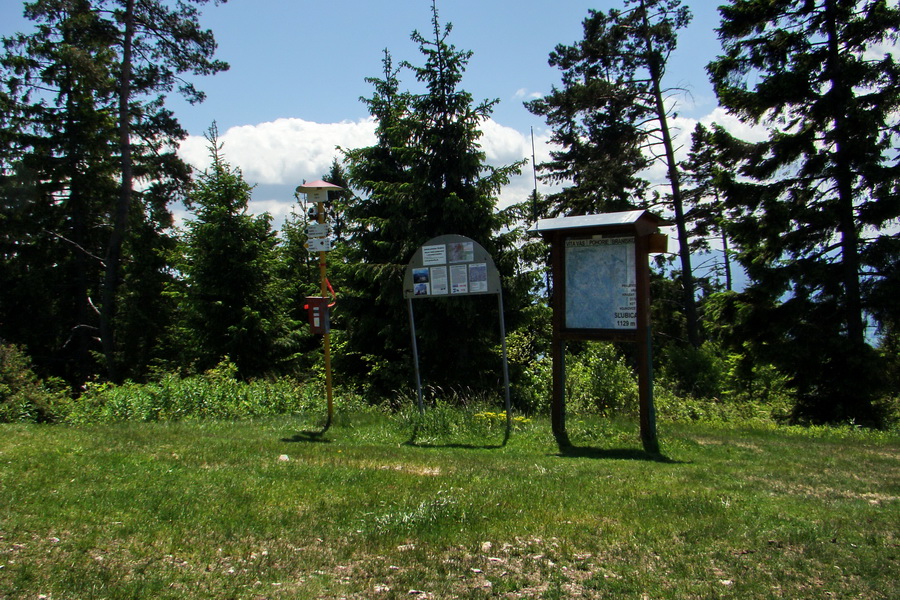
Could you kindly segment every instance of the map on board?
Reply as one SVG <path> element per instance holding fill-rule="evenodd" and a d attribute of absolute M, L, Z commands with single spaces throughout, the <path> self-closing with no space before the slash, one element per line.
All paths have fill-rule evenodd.
<path fill-rule="evenodd" d="M 565 327 L 571 329 L 637 329 L 635 243 L 634 237 L 601 237 L 586 239 L 566 239 L 565 244 L 565 284 L 566 290 Z"/>

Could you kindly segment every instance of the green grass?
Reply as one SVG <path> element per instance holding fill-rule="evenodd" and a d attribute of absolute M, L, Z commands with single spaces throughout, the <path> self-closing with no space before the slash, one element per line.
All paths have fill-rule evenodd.
<path fill-rule="evenodd" d="M 294 598 L 899 598 L 900 442 L 896 435 L 855 430 L 660 424 L 661 458 L 642 452 L 635 423 L 570 418 L 570 435 L 576 447 L 562 454 L 554 444 L 547 421 L 520 422 L 504 445 L 504 420 L 442 407 L 425 415 L 338 414 L 334 427 L 323 433 L 312 416 L 237 422 L 128 423 L 91 426 L 0 425 L 0 598 L 92 599 L 221 598 L 259 599 Z"/>

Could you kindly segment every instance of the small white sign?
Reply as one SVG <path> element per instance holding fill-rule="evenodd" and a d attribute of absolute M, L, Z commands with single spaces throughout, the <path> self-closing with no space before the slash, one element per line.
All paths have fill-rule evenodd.
<path fill-rule="evenodd" d="M 450 266 L 450 288 L 451 294 L 465 294 L 469 293 L 468 278 L 468 272 L 467 265 L 463 264 Z"/>
<path fill-rule="evenodd" d="M 325 223 L 312 223 L 307 226 L 306 233 L 308 238 L 323 238 L 328 236 L 329 232 L 329 226 Z"/>
<path fill-rule="evenodd" d="M 423 246 L 422 249 L 422 264 L 426 266 L 431 265 L 440 265 L 446 263 L 446 247 L 443 243 L 439 245 Z"/>
<path fill-rule="evenodd" d="M 311 252 L 327 252 L 332 250 L 332 241 L 330 238 L 320 237 L 312 237 L 307 240 L 305 247 Z"/>
<path fill-rule="evenodd" d="M 434 295 L 446 295 L 448 292 L 448 274 L 446 266 L 430 267 L 430 275 L 432 287 L 431 293 Z"/>

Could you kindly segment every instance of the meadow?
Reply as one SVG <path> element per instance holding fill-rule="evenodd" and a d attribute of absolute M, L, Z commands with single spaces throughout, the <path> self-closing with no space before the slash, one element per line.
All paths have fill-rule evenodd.
<path fill-rule="evenodd" d="M 842 428 L 662 421 L 659 426 L 660 456 L 642 451 L 635 421 L 572 416 L 569 423 L 572 448 L 556 447 L 547 418 L 518 418 L 507 440 L 504 416 L 482 410 L 439 405 L 422 416 L 412 412 L 339 407 L 333 426 L 323 432 L 319 412 L 234 420 L 213 419 L 62 425 L 0 424 L 0 598 L 67 599 L 233 598 L 249 600 L 311 598 L 632 598 L 639 600 L 662 598 L 900 598 L 900 437 L 894 433 Z"/>

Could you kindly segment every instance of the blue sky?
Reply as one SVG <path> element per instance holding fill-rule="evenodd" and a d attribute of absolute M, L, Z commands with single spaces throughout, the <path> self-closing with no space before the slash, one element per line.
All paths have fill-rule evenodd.
<path fill-rule="evenodd" d="M 427 34 L 430 28 L 430 0 L 331 0 L 317 3 L 276 0 L 231 0 L 226 5 L 206 8 L 203 23 L 216 33 L 221 58 L 231 63 L 231 70 L 201 82 L 209 97 L 202 107 L 180 111 L 181 117 L 192 133 L 200 133 L 214 117 L 222 128 L 264 122 L 283 117 L 297 117 L 321 123 L 364 118 L 368 113 L 358 97 L 370 95 L 371 87 L 363 78 L 380 75 L 382 50 L 388 48 L 398 62 L 405 58 L 417 64 L 423 62 L 409 34 L 415 29 Z M 499 98 L 500 102 L 493 116 L 499 123 L 521 130 L 544 125 L 522 106 L 523 96 L 546 93 L 559 79 L 558 71 L 547 64 L 548 55 L 558 43 L 571 44 L 582 37 L 581 23 L 590 8 L 603 9 L 620 6 L 622 2 L 571 0 L 548 2 L 532 0 L 438 0 L 440 20 L 454 24 L 451 39 L 457 48 L 474 51 L 462 86 L 477 99 Z M 692 87 L 699 111 L 710 110 L 714 101 L 703 67 L 720 49 L 714 32 L 718 17 L 714 2 L 693 2 L 694 24 L 680 36 L 679 49 L 670 66 L 670 85 Z M 401 75 L 403 83 L 414 89 L 415 83 L 410 76 Z"/>
<path fill-rule="evenodd" d="M 272 212 L 277 225 L 292 207 L 294 187 L 304 180 L 320 179 L 337 153 L 336 148 L 371 144 L 374 127 L 360 98 L 373 90 L 364 78 L 381 75 L 382 51 L 389 48 L 397 65 L 403 58 L 420 65 L 423 60 L 409 34 L 416 29 L 426 35 L 431 26 L 431 0 L 332 0 L 315 2 L 284 0 L 232 0 L 218 7 L 210 3 L 203 10 L 202 25 L 213 30 L 219 44 L 218 57 L 232 64 L 230 71 L 196 81 L 209 98 L 195 107 L 173 97 L 170 105 L 191 136 L 182 147 L 182 155 L 201 169 L 206 161 L 206 142 L 201 135 L 216 120 L 228 162 L 241 168 L 246 179 L 255 186 L 252 209 Z M 490 163 L 505 164 L 531 156 L 530 129 L 534 129 L 538 162 L 547 157 L 549 133 L 542 120 L 526 111 L 522 102 L 547 92 L 560 81 L 559 70 L 547 66 L 548 55 L 558 43 L 571 44 L 582 38 L 581 24 L 589 9 L 604 10 L 622 6 L 622 1 L 557 0 L 553 3 L 534 0 L 438 0 L 440 21 L 454 24 L 450 40 L 458 49 L 474 51 L 461 86 L 477 100 L 500 99 L 490 123 L 486 124 L 483 144 Z M 678 49 L 669 62 L 666 86 L 687 88 L 691 95 L 676 97 L 678 117 L 674 122 L 685 144 L 696 122 L 723 121 L 724 115 L 717 107 L 703 67 L 720 51 L 714 30 L 718 23 L 717 2 L 687 1 L 695 17 L 690 27 L 680 33 Z M 27 29 L 30 24 L 21 17 L 23 2 L 6 0 L 0 4 L 0 36 Z M 523 199 L 532 190 L 531 166 L 501 194 L 501 205 Z M 416 90 L 417 84 L 410 73 L 399 75 L 404 88 Z M 661 170 L 652 176 L 662 181 Z"/>

